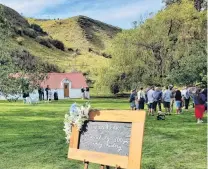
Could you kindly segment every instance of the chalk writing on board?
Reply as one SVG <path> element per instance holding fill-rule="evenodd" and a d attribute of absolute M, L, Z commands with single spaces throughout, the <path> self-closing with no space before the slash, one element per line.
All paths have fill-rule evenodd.
<path fill-rule="evenodd" d="M 79 149 L 81 149 L 91 151 L 101 152 L 105 153 L 114 154 L 125 156 L 129 156 L 129 149 L 131 130 L 131 123 L 126 123 L 110 122 L 106 122 L 88 121 L 83 127 L 80 133 Z"/>

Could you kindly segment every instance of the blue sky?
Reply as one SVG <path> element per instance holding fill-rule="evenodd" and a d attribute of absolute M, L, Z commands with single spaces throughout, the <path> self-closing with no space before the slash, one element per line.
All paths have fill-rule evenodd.
<path fill-rule="evenodd" d="M 164 5 L 162 4 L 162 0 L 0 0 L 0 3 L 8 6 L 14 9 L 20 13 L 27 17 L 41 18 L 43 19 L 66 18 L 79 15 L 83 15 L 108 23 L 112 25 L 118 26 L 122 28 L 127 29 L 132 27 L 132 22 L 136 20 L 140 20 L 141 17 L 145 17 L 149 13 L 154 12 L 154 13 L 161 9 Z"/>

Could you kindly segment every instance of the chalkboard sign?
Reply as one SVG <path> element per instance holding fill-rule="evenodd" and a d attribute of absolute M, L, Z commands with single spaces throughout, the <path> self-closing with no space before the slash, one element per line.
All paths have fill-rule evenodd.
<path fill-rule="evenodd" d="M 115 154 L 123 156 L 128 156 L 129 154 L 129 148 L 131 133 L 131 123 L 108 122 L 87 121 L 83 127 L 80 133 L 79 144 L 79 149 L 91 151 L 102 152 L 104 153 Z"/>
<path fill-rule="evenodd" d="M 104 110 L 100 111 L 91 111 L 89 115 L 89 119 L 82 128 L 80 132 L 75 125 L 72 128 L 72 134 L 70 140 L 70 144 L 68 154 L 68 158 L 78 160 L 85 162 L 85 168 L 87 168 L 88 161 L 90 162 L 108 166 L 112 166 L 117 168 L 132 169 L 140 169 L 141 163 L 142 151 L 142 147 L 144 128 L 144 124 L 146 115 L 145 111 L 114 110 Z"/>

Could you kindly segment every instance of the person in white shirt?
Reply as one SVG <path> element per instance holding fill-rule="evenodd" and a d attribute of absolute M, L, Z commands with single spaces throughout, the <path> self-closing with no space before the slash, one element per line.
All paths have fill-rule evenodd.
<path fill-rule="evenodd" d="M 153 95 L 154 91 L 154 86 L 150 87 L 152 88 L 147 92 L 147 96 L 149 111 L 149 115 L 155 116 L 154 115 L 154 113 L 153 108 L 154 110 L 153 105 L 154 99 Z"/>
<path fill-rule="evenodd" d="M 170 110 L 171 95 L 172 93 L 170 89 L 168 88 L 170 87 L 166 87 L 166 89 L 163 93 L 162 97 L 164 105 L 165 111 L 166 109 L 166 114 L 171 115 Z"/>
<path fill-rule="evenodd" d="M 144 109 L 145 97 L 145 92 L 144 92 L 142 87 L 141 87 L 137 94 L 138 102 L 138 109 L 143 110 Z"/>

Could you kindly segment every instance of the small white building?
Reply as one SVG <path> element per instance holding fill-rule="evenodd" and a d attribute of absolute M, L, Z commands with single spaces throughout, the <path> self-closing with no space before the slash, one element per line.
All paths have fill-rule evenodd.
<path fill-rule="evenodd" d="M 58 97 L 59 99 L 74 98 L 80 98 L 82 97 L 81 88 L 84 87 L 84 88 L 88 87 L 86 80 L 82 73 L 76 73 L 72 72 L 74 73 L 48 73 L 47 79 L 43 81 L 40 85 L 43 89 L 44 87 L 44 98 L 46 101 L 46 93 L 45 89 L 47 86 L 48 85 L 52 92 L 53 95 L 55 90 L 58 92 Z M 39 98 L 38 90 L 36 90 L 32 93 L 30 93 L 30 97 L 37 98 Z M 2 96 L 0 96 L 0 100 L 4 100 L 6 99 Z M 22 98 L 22 96 L 20 96 L 19 99 L 20 101 Z M 53 99 L 53 96 L 52 97 Z"/>
<path fill-rule="evenodd" d="M 41 87 L 45 88 L 44 89 L 49 85 L 49 87 L 54 94 L 54 90 L 57 90 L 59 99 L 72 98 L 82 98 L 81 89 L 83 86 L 84 88 L 88 87 L 86 80 L 82 73 L 49 73 L 47 79 L 41 83 Z M 44 95 L 46 99 L 46 91 Z M 35 92 L 38 94 L 38 91 Z"/>

